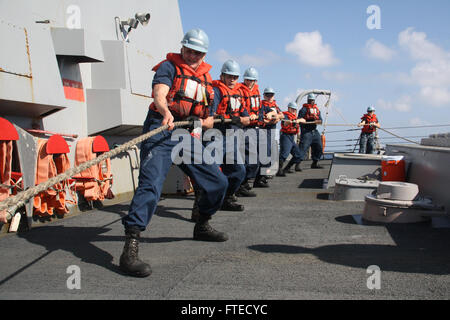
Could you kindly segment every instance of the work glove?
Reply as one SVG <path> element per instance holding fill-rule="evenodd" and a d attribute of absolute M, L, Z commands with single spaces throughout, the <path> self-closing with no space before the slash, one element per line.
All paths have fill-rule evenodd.
<path fill-rule="evenodd" d="M 236 126 L 240 128 L 243 128 L 243 124 L 241 122 L 241 118 L 238 116 L 232 116 L 231 119 L 232 120 L 231 123 Z"/>
<path fill-rule="evenodd" d="M 185 121 L 189 121 L 190 123 L 190 124 L 187 128 L 188 131 L 191 132 L 194 130 L 195 126 L 195 122 L 200 121 L 200 118 L 196 116 L 188 116 L 185 120 Z"/>

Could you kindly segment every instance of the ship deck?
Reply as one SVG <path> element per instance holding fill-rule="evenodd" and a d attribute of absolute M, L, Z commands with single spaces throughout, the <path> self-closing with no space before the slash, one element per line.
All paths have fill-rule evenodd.
<path fill-rule="evenodd" d="M 118 270 L 118 260 L 123 248 L 124 238 L 121 217 L 127 213 L 129 202 L 120 203 L 38 226 L 27 232 L 6 235 L 0 238 L 0 299 L 154 299 L 158 300 L 251 299 L 350 299 L 448 299 L 450 295 L 450 229 L 436 220 L 429 223 L 401 225 L 378 225 L 361 223 L 364 202 L 339 202 L 328 200 L 328 190 L 322 188 L 323 179 L 328 177 L 331 161 L 322 162 L 325 168 L 320 170 L 309 169 L 309 162 L 305 161 L 302 165 L 306 169 L 300 173 L 290 174 L 285 178 L 276 177 L 270 181 L 271 188 L 255 189 L 257 198 L 240 198 L 247 209 L 243 212 L 217 212 L 210 224 L 217 229 L 228 233 L 230 240 L 222 243 L 192 241 L 193 223 L 189 221 L 193 200 L 193 196 L 162 199 L 147 230 L 142 235 L 140 257 L 151 264 L 153 271 L 151 277 L 141 279 L 125 276 Z M 380 267 L 380 289 L 369 289 L 367 268 L 373 265 Z M 71 274 L 66 271 L 72 264 L 80 268 L 80 289 L 68 289 L 67 282 Z"/>

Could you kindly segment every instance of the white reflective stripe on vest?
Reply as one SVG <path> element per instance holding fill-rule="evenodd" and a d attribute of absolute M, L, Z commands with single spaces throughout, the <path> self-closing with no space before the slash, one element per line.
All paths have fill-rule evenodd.
<path fill-rule="evenodd" d="M 259 99 L 255 98 L 256 97 L 252 97 L 250 98 L 251 104 L 251 108 L 259 108 Z"/>
<path fill-rule="evenodd" d="M 204 97 L 204 91 L 203 86 L 202 86 L 197 82 L 190 79 L 188 79 L 186 85 L 185 92 L 185 96 L 200 102 L 203 101 Z"/>
<path fill-rule="evenodd" d="M 234 111 L 239 110 L 241 106 L 241 103 L 239 98 L 230 97 L 230 101 L 231 109 Z"/>

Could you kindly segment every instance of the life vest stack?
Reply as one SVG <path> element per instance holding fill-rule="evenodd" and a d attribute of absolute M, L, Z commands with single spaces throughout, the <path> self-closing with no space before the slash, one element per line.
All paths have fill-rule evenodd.
<path fill-rule="evenodd" d="M 111 188 L 113 182 L 111 170 L 111 162 L 109 158 L 81 172 L 80 174 L 73 177 L 76 182 L 76 189 L 79 197 L 82 196 L 87 201 L 101 201 L 114 198 Z M 94 159 L 99 155 L 110 150 L 107 142 L 104 137 L 100 136 L 88 137 L 79 140 L 76 145 L 75 166 L 78 166 L 87 161 Z"/>
<path fill-rule="evenodd" d="M 69 147 L 65 140 L 59 135 L 54 135 L 47 139 L 38 139 L 37 146 L 37 156 L 36 185 L 43 183 L 51 178 L 60 174 L 70 169 L 70 162 L 68 157 Z M 55 213 L 59 215 L 63 215 L 69 212 L 67 204 L 76 204 L 75 192 L 73 179 L 68 179 L 56 184 L 47 190 L 36 195 L 34 199 L 34 217 L 47 217 L 51 216 Z M 66 190 L 67 188 L 73 200 L 68 199 Z"/>
<path fill-rule="evenodd" d="M 36 150 L 36 143 L 37 139 L 18 126 L 1 117 L 0 118 L 0 183 L 0 202 L 9 197 L 14 195 L 35 185 L 36 167 L 36 161 L 37 157 Z M 26 215 L 25 224 L 19 224 L 29 229 L 32 227 L 33 217 L 33 201 L 27 201 L 25 205 L 17 210 L 15 216 Z M 10 223 L 10 230 L 17 230 L 18 224 Z M 14 221 L 21 221 L 19 218 Z"/>
<path fill-rule="evenodd" d="M 17 193 L 17 188 L 23 188 L 22 179 L 22 173 L 13 171 L 13 157 L 14 141 L 19 140 L 19 136 L 14 126 L 7 120 L 0 117 L 0 187 L 0 202 L 11 196 Z"/>

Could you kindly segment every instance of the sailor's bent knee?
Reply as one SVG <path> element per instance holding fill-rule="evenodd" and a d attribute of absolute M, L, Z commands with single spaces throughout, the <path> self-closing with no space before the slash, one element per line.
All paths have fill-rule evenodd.
<path fill-rule="evenodd" d="M 236 175 L 241 176 L 245 176 L 246 172 L 245 166 L 243 165 L 237 165 L 236 168 Z"/>
<path fill-rule="evenodd" d="M 226 191 L 228 187 L 228 180 L 226 176 L 222 174 L 221 174 L 217 176 L 217 180 L 215 184 L 211 185 L 208 191 L 212 192 L 216 192 L 221 194 L 226 192 Z"/>

